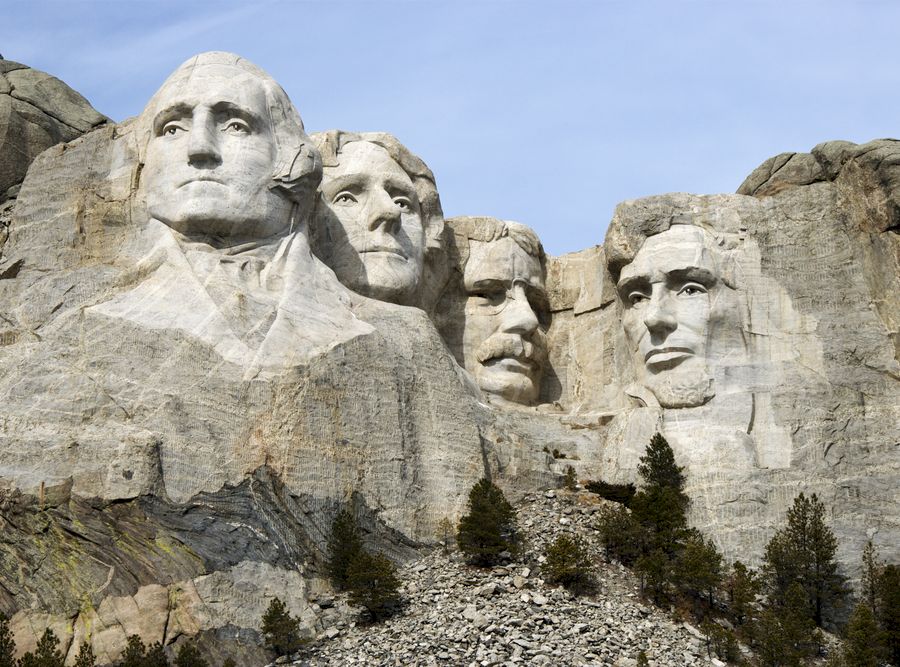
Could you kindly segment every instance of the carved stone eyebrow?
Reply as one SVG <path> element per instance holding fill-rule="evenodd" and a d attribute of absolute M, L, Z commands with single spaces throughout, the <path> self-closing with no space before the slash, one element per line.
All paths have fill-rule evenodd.
<path fill-rule="evenodd" d="M 258 114 L 246 108 L 228 101 L 220 101 L 211 107 L 212 112 L 217 116 L 226 115 L 237 117 L 249 123 L 254 130 L 264 126 L 264 121 Z"/>
<path fill-rule="evenodd" d="M 323 185 L 323 190 L 326 189 L 331 192 L 347 189 L 358 190 L 363 186 L 368 179 L 367 175 L 363 173 L 352 173 L 350 174 L 345 174 L 324 180 Z"/>
<path fill-rule="evenodd" d="M 622 295 L 625 295 L 634 289 L 645 288 L 651 283 L 647 276 L 643 275 L 634 275 L 621 278 L 616 287 L 617 291 Z"/>
<path fill-rule="evenodd" d="M 718 277 L 710 270 L 700 267 L 688 267 L 681 269 L 675 269 L 666 273 L 666 283 L 675 283 L 696 282 L 708 287 L 714 286 L 718 281 Z"/>
<path fill-rule="evenodd" d="M 158 136 L 162 130 L 163 126 L 171 120 L 188 116 L 192 113 L 192 107 L 184 103 L 178 103 L 165 108 L 157 113 L 153 120 L 153 133 Z"/>

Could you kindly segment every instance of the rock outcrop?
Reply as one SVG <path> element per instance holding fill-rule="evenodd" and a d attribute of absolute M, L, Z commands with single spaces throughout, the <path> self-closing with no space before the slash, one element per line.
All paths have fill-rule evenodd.
<path fill-rule="evenodd" d="M 2 255 L 0 259 L 0 611 L 12 616 L 20 650 L 28 650 L 47 626 L 64 639 L 71 660 L 80 640 L 90 640 L 102 660 L 114 661 L 130 633 L 174 647 L 190 637 L 251 664 L 264 660 L 257 647 L 261 613 L 274 595 L 282 597 L 309 633 L 324 632 L 322 558 L 330 523 L 341 508 L 352 507 L 370 546 L 404 562 L 433 540 L 439 520 L 459 518 L 470 485 L 487 474 L 515 495 L 558 485 L 568 465 L 582 478 L 634 481 L 637 461 L 653 432 L 663 431 L 687 470 L 693 520 L 731 556 L 754 561 L 798 492 L 817 492 L 829 508 L 844 565 L 852 575 L 861 543 L 871 537 L 888 560 L 899 559 L 900 399 L 900 142 L 885 140 L 861 146 L 838 141 L 764 162 L 734 195 L 663 195 L 620 204 L 603 245 L 559 258 L 545 257 L 532 231 L 488 218 L 463 218 L 443 227 L 433 174 L 390 135 L 330 133 L 316 137 L 327 158 L 324 162 L 287 96 L 268 75 L 235 55 L 198 55 L 169 78 L 140 117 L 51 147 L 33 161 L 13 207 L 0 204 Z M 76 125 L 65 102 L 48 114 L 86 130 L 104 120 L 87 115 Z M 369 151 L 343 155 L 327 142 L 341 134 Z M 2 143 L 0 174 L 20 158 Z M 345 242 L 340 264 L 321 244 Z"/>
<path fill-rule="evenodd" d="M 94 110 L 87 100 L 60 80 L 22 64 L 0 58 L 0 157 L 0 203 L 11 195 L 10 189 L 14 189 L 24 178 L 28 167 L 35 157 L 50 146 L 71 140 L 110 120 Z"/>

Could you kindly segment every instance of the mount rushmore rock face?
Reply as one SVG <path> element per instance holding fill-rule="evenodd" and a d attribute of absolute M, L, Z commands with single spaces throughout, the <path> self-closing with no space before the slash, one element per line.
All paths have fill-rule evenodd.
<path fill-rule="evenodd" d="M 733 195 L 666 195 L 622 203 L 602 245 L 563 257 L 546 257 L 534 232 L 516 223 L 478 216 L 443 220 L 435 176 L 391 134 L 330 131 L 308 136 L 290 100 L 269 76 L 238 56 L 212 52 L 189 60 L 166 81 L 139 117 L 50 148 L 33 161 L 15 203 L 1 262 L 0 480 L 4 534 L 0 555 L 0 611 L 11 615 L 22 651 L 49 625 L 72 646 L 88 638 L 103 661 L 115 659 L 130 633 L 170 644 L 198 635 L 223 652 L 245 656 L 270 597 L 279 595 L 312 633 L 323 612 L 312 602 L 326 590 L 320 563 L 331 520 L 342 507 L 353 507 L 372 545 L 401 560 L 432 539 L 440 519 L 459 517 L 472 482 L 490 474 L 512 493 L 557 484 L 567 464 L 582 478 L 632 482 L 638 458 L 654 432 L 663 431 L 687 469 L 693 522 L 711 534 L 730 556 L 757 557 L 797 492 L 818 492 L 830 509 L 844 564 L 852 572 L 860 544 L 870 536 L 888 559 L 900 558 L 897 502 L 900 407 L 900 143 L 886 140 L 860 146 L 838 141 L 764 162 Z"/>

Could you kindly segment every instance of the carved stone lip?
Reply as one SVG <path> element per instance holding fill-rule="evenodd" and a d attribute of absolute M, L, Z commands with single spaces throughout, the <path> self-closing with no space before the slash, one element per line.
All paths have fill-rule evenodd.
<path fill-rule="evenodd" d="M 646 365 L 652 365 L 675 364 L 679 363 L 689 356 L 693 356 L 693 350 L 685 347 L 667 347 L 663 348 L 658 348 L 648 351 L 644 357 Z"/>
<path fill-rule="evenodd" d="M 189 184 L 199 182 L 211 182 L 224 185 L 224 181 L 216 177 L 205 175 L 198 176 L 193 176 L 183 180 L 177 187 L 182 187 Z"/>
<path fill-rule="evenodd" d="M 498 367 L 504 370 L 514 372 L 519 372 L 530 376 L 537 368 L 536 362 L 530 358 L 522 357 L 505 356 L 503 357 L 494 357 L 482 362 L 484 366 L 491 367 Z"/>
<path fill-rule="evenodd" d="M 360 254 L 377 253 L 384 253 L 396 255 L 406 260 L 406 255 L 400 248 L 387 246 L 375 246 L 366 248 L 360 251 Z"/>

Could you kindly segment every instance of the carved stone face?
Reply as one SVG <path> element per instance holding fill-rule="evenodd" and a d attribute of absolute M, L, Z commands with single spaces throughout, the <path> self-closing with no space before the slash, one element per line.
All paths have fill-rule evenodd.
<path fill-rule="evenodd" d="M 491 242 L 470 241 L 469 255 L 464 272 L 464 286 L 466 291 L 465 322 L 462 343 L 464 363 L 484 392 L 514 403 L 529 404 L 534 402 L 539 393 L 541 377 L 546 360 L 546 342 L 540 319 L 547 311 L 543 272 L 539 260 L 526 252 L 511 238 L 505 237 Z"/>
<path fill-rule="evenodd" d="M 632 262 L 623 268 L 617 287 L 623 307 L 623 326 L 633 353 L 640 380 L 656 397 L 663 407 L 690 407 L 703 404 L 713 396 L 712 377 L 708 368 L 713 340 L 722 317 L 723 306 L 720 255 L 711 236 L 699 227 L 677 224 L 663 233 L 648 237 Z"/>
<path fill-rule="evenodd" d="M 185 234 L 226 237 L 263 238 L 283 232 L 289 225 L 291 204 L 288 200 L 270 189 L 277 151 L 264 86 L 254 75 L 237 67 L 219 64 L 209 64 L 185 69 L 167 82 L 159 95 L 141 177 L 150 216 Z"/>
<path fill-rule="evenodd" d="M 338 166 L 325 168 L 321 190 L 322 195 L 318 224 L 324 232 L 327 261 L 341 281 L 355 291 L 380 300 L 404 304 L 411 303 L 418 288 L 423 269 L 425 236 L 419 200 L 413 183 L 409 176 L 390 156 L 384 148 L 364 140 L 347 143 L 340 152 Z"/>

